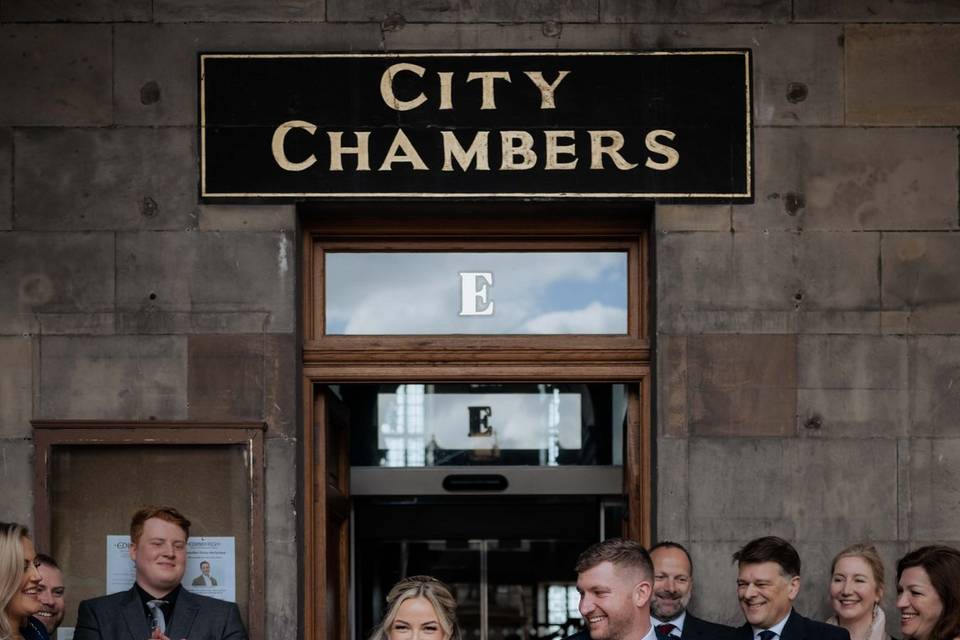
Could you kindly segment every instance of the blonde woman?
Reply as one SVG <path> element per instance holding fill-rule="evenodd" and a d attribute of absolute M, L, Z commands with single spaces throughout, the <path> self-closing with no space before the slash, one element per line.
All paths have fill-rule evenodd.
<path fill-rule="evenodd" d="M 880 605 L 884 591 L 884 566 L 874 546 L 867 544 L 856 544 L 841 550 L 833 560 L 829 590 L 831 606 L 836 614 L 826 622 L 845 628 L 849 632 L 851 640 L 886 640 L 885 615 Z"/>
<path fill-rule="evenodd" d="M 33 542 L 29 539 L 26 527 L 15 523 L 0 522 L 0 607 L 2 611 L 0 618 L 0 640 L 49 640 L 44 626 L 32 616 L 42 610 L 38 586 L 41 580 Z"/>
<path fill-rule="evenodd" d="M 386 599 L 387 609 L 383 619 L 370 636 L 368 640 L 462 640 L 462 634 L 457 622 L 456 613 L 457 603 L 448 586 L 435 578 L 428 576 L 412 576 L 402 580 L 392 587 Z"/>

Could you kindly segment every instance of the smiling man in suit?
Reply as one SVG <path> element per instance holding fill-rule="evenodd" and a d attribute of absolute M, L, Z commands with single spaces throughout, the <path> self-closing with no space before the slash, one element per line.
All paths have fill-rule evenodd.
<path fill-rule="evenodd" d="M 800 559 L 798 553 L 787 541 L 775 536 L 768 536 L 752 540 L 734 554 L 733 558 L 738 564 L 737 594 L 746 622 L 737 632 L 737 640 L 850 640 L 848 632 L 843 628 L 811 620 L 802 616 L 793 609 L 793 603 L 799 593 L 800 585 Z"/>
<path fill-rule="evenodd" d="M 661 640 L 728 640 L 735 629 L 703 620 L 694 616 L 687 608 L 692 596 L 693 584 L 693 572 L 692 561 L 688 552 L 683 546 L 675 542 L 663 541 L 653 546 L 649 552 L 654 566 L 654 577 L 653 594 L 651 600 L 651 620 Z"/>
<path fill-rule="evenodd" d="M 180 587 L 186 567 L 186 551 L 190 522 L 173 507 L 149 507 L 136 512 L 131 522 L 130 556 L 135 565 L 135 582 L 131 590 L 80 602 L 74 640 L 180 640 L 184 638 L 208 638 L 212 640 L 247 640 L 247 635 L 236 604 L 194 594 Z"/>

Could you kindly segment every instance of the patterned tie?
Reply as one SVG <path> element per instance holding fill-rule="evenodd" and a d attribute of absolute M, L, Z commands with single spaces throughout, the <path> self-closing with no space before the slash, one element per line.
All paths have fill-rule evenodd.
<path fill-rule="evenodd" d="M 668 623 L 664 623 L 656 626 L 656 632 L 664 638 L 669 638 L 672 631 L 677 628 L 675 625 Z"/>
<path fill-rule="evenodd" d="M 776 632 L 766 629 L 759 632 L 758 636 L 759 640 L 773 640 L 777 636 Z"/>
<path fill-rule="evenodd" d="M 152 616 L 151 631 L 156 628 L 162 633 L 166 633 L 166 623 L 164 613 L 162 607 L 168 603 L 164 600 L 155 599 L 147 602 L 146 604 Z"/>

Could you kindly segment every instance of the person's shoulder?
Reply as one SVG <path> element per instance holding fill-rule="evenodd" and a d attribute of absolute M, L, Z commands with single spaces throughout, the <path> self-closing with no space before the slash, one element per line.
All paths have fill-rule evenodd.
<path fill-rule="evenodd" d="M 797 617 L 799 622 L 802 622 L 805 627 L 807 636 L 817 638 L 827 638 L 833 640 L 849 640 L 849 632 L 842 627 L 805 617 L 795 611 L 791 614 Z"/>
<path fill-rule="evenodd" d="M 81 601 L 79 606 L 84 607 L 98 608 L 105 607 L 116 606 L 125 601 L 130 597 L 130 591 L 122 591 L 115 593 L 96 597 Z"/>
<path fill-rule="evenodd" d="M 192 602 L 197 605 L 208 610 L 217 609 L 229 610 L 237 607 L 236 603 L 204 595 L 191 590 L 184 589 L 180 597 Z"/>
<path fill-rule="evenodd" d="M 563 640 L 590 640 L 589 630 L 582 630 L 570 636 L 568 636 Z"/>
<path fill-rule="evenodd" d="M 684 625 L 684 630 L 690 629 L 692 631 L 713 636 L 719 636 L 728 637 L 735 632 L 737 628 L 722 624 L 705 620 L 694 615 L 688 611 Z"/>

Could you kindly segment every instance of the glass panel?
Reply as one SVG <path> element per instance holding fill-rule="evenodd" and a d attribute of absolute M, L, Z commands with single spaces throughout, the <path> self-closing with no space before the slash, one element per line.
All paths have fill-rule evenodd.
<path fill-rule="evenodd" d="M 464 637 L 473 640 L 531 640 L 545 638 L 564 638 L 581 627 L 574 566 L 581 551 L 600 539 L 598 528 L 599 500 L 579 499 L 562 502 L 506 500 L 501 497 L 485 501 L 431 502 L 413 498 L 403 501 L 359 500 L 356 505 L 356 576 L 358 637 L 365 637 L 383 613 L 385 592 L 402 577 L 420 574 L 432 575 L 452 585 L 458 601 L 458 613 Z"/>
<path fill-rule="evenodd" d="M 327 252 L 325 268 L 326 334 L 331 335 L 491 334 L 627 334 L 627 251 L 609 252 L 558 252 L 368 253 Z"/>
<path fill-rule="evenodd" d="M 357 466 L 400 467 L 435 467 L 453 465 L 523 465 L 546 466 L 581 465 L 622 465 L 622 436 L 627 407 L 626 386 L 619 384 L 551 383 L 527 384 L 471 383 L 467 384 L 428 384 L 342 385 L 336 389 L 349 409 L 351 420 L 351 464 Z"/>

